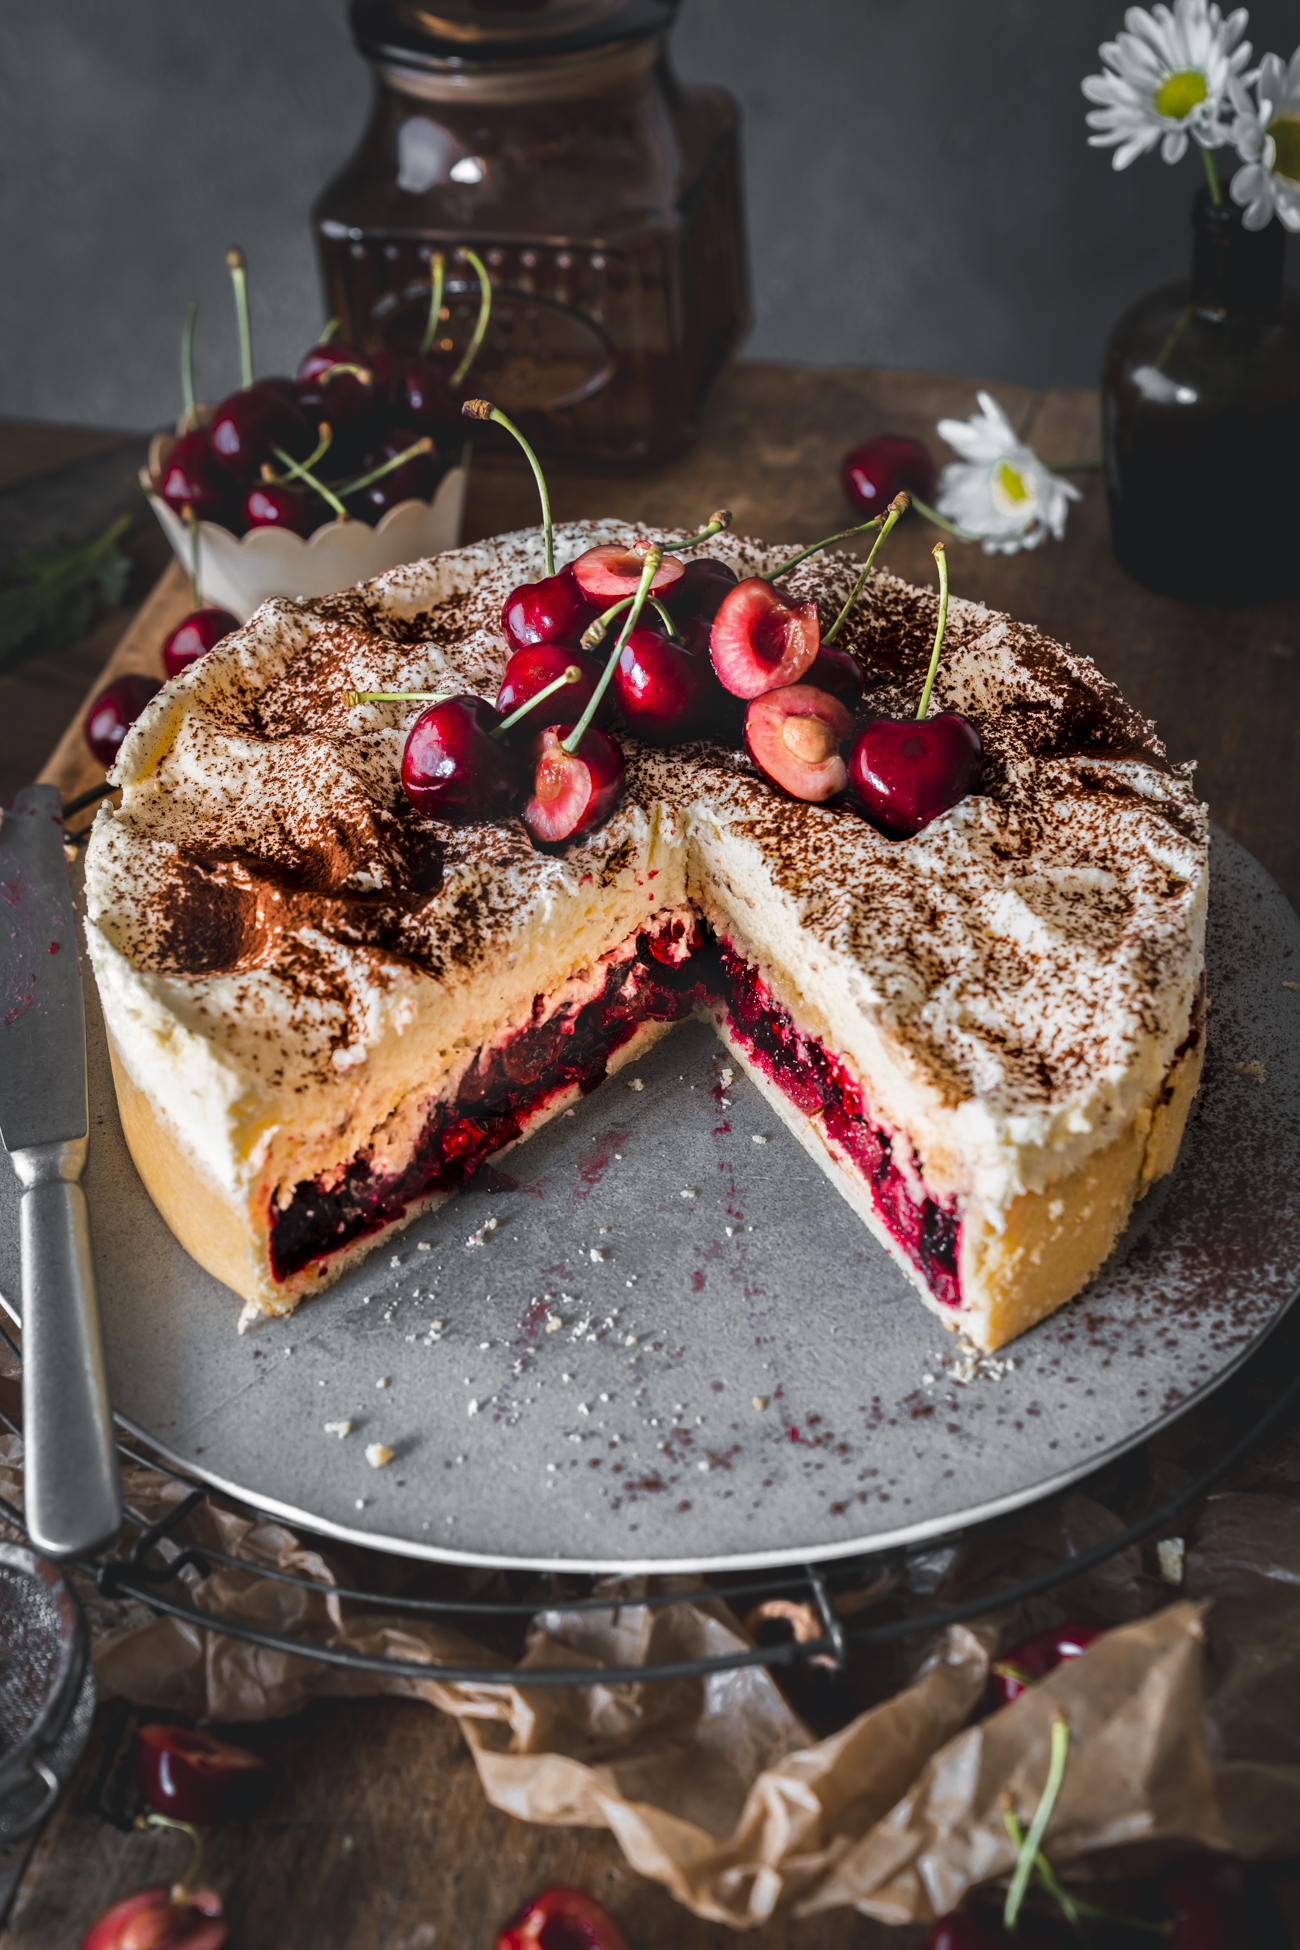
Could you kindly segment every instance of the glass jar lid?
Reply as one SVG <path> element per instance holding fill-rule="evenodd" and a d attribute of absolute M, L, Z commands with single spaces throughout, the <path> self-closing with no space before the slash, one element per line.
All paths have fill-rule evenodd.
<path fill-rule="evenodd" d="M 680 0 L 351 0 L 350 21 L 355 43 L 366 58 L 390 65 L 420 68 L 478 66 L 583 52 L 610 44 L 661 36 L 670 28 Z"/>

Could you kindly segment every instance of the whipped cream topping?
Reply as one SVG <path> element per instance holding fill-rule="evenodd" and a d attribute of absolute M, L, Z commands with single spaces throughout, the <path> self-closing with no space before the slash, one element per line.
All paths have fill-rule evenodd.
<path fill-rule="evenodd" d="M 469 690 L 494 698 L 506 654 L 498 617 L 508 591 L 543 574 L 541 536 L 532 529 L 399 569 L 368 586 L 309 603 L 273 602 L 153 699 L 127 739 L 116 767 L 124 804 L 100 809 L 87 859 L 91 949 L 119 1056 L 221 1183 L 234 1192 L 269 1167 L 282 1186 L 348 1154 L 387 1118 L 415 1068 L 427 1089 L 659 911 L 691 900 L 761 968 L 780 1000 L 872 1081 L 881 1118 L 913 1133 L 932 1187 L 975 1197 L 990 1212 L 1069 1169 L 1151 1100 L 1187 1031 L 1201 969 L 1207 870 L 1206 820 L 1186 768 L 1171 765 L 1153 729 L 1088 660 L 981 606 L 953 601 L 932 710 L 961 709 L 979 726 L 986 754 L 979 791 L 908 842 L 886 840 L 851 807 L 795 803 L 760 779 L 745 754 L 706 743 L 657 751 L 626 740 L 628 794 L 607 826 L 560 854 L 539 854 L 516 819 L 458 829 L 414 813 L 400 787 L 401 746 L 421 704 L 343 706 L 346 689 Z M 933 641 L 938 597 L 877 575 L 839 639 L 862 663 L 873 708 L 912 716 Z M 825 555 L 798 567 L 785 583 L 831 620 L 859 567 L 850 557 Z M 791 552 L 721 535 L 706 548 L 744 574 L 769 571 Z M 598 542 L 657 531 L 605 520 L 557 530 L 559 562 Z"/>

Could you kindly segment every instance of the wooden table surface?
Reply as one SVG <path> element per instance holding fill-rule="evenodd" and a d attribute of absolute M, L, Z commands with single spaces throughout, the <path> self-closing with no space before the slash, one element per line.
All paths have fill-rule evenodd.
<path fill-rule="evenodd" d="M 251 1828 L 229 1827 L 215 1835 L 209 1874 L 225 1894 L 234 1950 L 486 1950 L 516 1903 L 548 1881 L 578 1882 L 620 1916 L 634 1950 L 700 1950 L 734 1940 L 728 1930 L 695 1921 L 629 1868 L 603 1831 L 529 1828 L 487 1806 L 454 1724 L 427 1706 L 397 1701 L 321 1701 L 296 1717 L 239 1735 L 274 1761 L 277 1785 L 268 1813 Z M 1140 589 L 1113 562 L 1100 477 L 1081 473 L 1084 502 L 1072 509 L 1066 541 L 1007 559 L 953 544 L 949 558 L 954 591 L 1011 612 L 1088 653 L 1159 726 L 1174 757 L 1198 760 L 1198 783 L 1216 821 L 1253 852 L 1300 904 L 1300 602 L 1230 612 L 1182 605 Z M 846 524 L 837 464 L 846 448 L 880 430 L 916 433 L 947 459 L 933 428 L 940 415 L 973 412 L 976 382 L 937 375 L 745 363 L 718 384 L 697 447 L 671 464 L 619 475 L 564 466 L 550 470 L 556 518 L 604 514 L 692 525 L 721 505 L 734 509 L 736 530 L 774 541 L 808 541 Z M 123 1837 L 93 1816 L 86 1799 L 103 1753 L 121 1737 L 121 1707 L 101 1707 L 91 1750 L 70 1795 L 39 1842 L 8 1863 L 12 1896 L 2 1950 L 72 1950 L 95 1914 L 130 1890 L 175 1874 L 184 1854 L 179 1838 Z M 105 663 L 158 673 L 158 643 L 189 605 L 184 577 L 170 569 L 139 615 L 130 607 L 105 620 L 82 645 L 31 657 L 0 677 L 0 804 L 35 775 L 53 778 L 68 795 L 100 777 L 79 736 L 82 700 L 102 683 Z M 1044 460 L 1079 460 L 1100 451 L 1096 395 L 1084 392 L 1032 393 L 1000 383 L 993 389 Z M 0 423 L 0 492 L 113 450 L 113 435 Z M 775 1923 L 747 1938 L 759 1950 L 914 1950 L 924 1932 L 894 1931 L 845 1913 L 799 1924 Z M 535 490 L 523 464 L 480 461 L 471 478 L 466 540 L 535 521 Z M 913 517 L 890 540 L 887 565 L 919 581 L 933 581 L 932 530 Z M 136 605 L 167 554 L 147 526 L 132 544 L 140 563 Z M 1214 546 L 1214 505 L 1206 502 L 1206 547 Z"/>

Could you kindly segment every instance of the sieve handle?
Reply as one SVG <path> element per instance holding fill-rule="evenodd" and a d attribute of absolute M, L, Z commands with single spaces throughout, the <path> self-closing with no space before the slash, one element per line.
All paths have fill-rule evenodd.
<path fill-rule="evenodd" d="M 106 1379 L 85 1196 L 77 1180 L 85 1158 L 86 1140 L 35 1146 L 10 1154 L 24 1189 L 20 1201 L 23 1348 L 24 1519 L 34 1547 L 54 1559 L 88 1553 L 114 1537 L 122 1521 L 121 1492 Z"/>

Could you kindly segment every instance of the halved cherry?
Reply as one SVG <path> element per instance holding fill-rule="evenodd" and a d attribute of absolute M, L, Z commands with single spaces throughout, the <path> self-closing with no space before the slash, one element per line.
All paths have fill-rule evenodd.
<path fill-rule="evenodd" d="M 593 547 L 579 556 L 571 566 L 575 577 L 585 595 L 598 601 L 602 608 L 612 601 L 634 594 L 639 588 L 645 556 L 653 544 L 639 541 L 631 544 L 612 543 Z M 651 583 L 649 593 L 657 594 L 672 587 L 682 576 L 686 565 L 678 558 L 666 553 Z"/>
<path fill-rule="evenodd" d="M 600 606 L 589 604 L 570 564 L 555 575 L 514 588 L 506 599 L 501 618 L 503 631 L 513 650 L 549 643 L 577 646 L 582 634 L 601 612 Z"/>
<path fill-rule="evenodd" d="M 824 643 L 819 648 L 817 655 L 802 681 L 836 697 L 849 706 L 854 707 L 860 702 L 865 688 L 862 670 L 856 658 L 849 652 Z"/>
<path fill-rule="evenodd" d="M 822 803 L 843 790 L 848 781 L 848 770 L 840 750 L 855 728 L 853 714 L 839 698 L 805 683 L 763 693 L 750 702 L 745 717 L 745 743 L 758 769 L 771 782 L 800 800 Z"/>
<path fill-rule="evenodd" d="M 501 724 L 501 715 L 477 695 L 461 694 L 432 705 L 417 719 L 407 736 L 400 775 L 406 795 L 419 812 L 455 824 L 494 820 L 508 812 L 521 791 L 522 780 L 517 752 L 507 741 L 494 739 L 490 734 Z"/>
<path fill-rule="evenodd" d="M 622 650 L 612 683 L 620 708 L 632 735 L 652 744 L 676 742 L 705 736 L 718 720 L 726 697 L 710 662 L 669 639 L 660 629 L 640 626 L 631 632 Z"/>
<path fill-rule="evenodd" d="M 136 1754 L 141 1790 L 149 1807 L 157 1813 L 201 1827 L 216 1823 L 233 1813 L 245 1813 L 269 1783 L 267 1764 L 260 1756 L 195 1729 L 149 1722 L 137 1729 Z"/>
<path fill-rule="evenodd" d="M 588 727 L 575 754 L 565 752 L 562 741 L 575 729 L 575 724 L 547 726 L 529 745 L 527 765 L 533 779 L 532 790 L 521 815 L 535 841 L 554 844 L 595 830 L 614 809 L 622 787 L 626 764 L 616 739 L 594 725 Z"/>
<path fill-rule="evenodd" d="M 118 1903 L 97 1919 L 81 1942 L 81 1950 L 219 1950 L 227 1943 L 227 1927 L 223 1918 L 221 1900 L 215 1891 L 205 1888 L 183 1891 L 169 1886 L 144 1889 Z"/>
<path fill-rule="evenodd" d="M 783 589 L 759 577 L 749 577 L 737 584 L 719 606 L 710 634 L 711 659 L 722 685 L 735 695 L 750 699 L 778 687 L 796 683 L 809 671 L 820 647 L 820 629 L 815 602 L 800 602 Z"/>
<path fill-rule="evenodd" d="M 975 726 L 963 714 L 951 712 L 923 720 L 876 718 L 865 725 L 856 738 L 848 761 L 852 788 L 871 821 L 892 837 L 911 837 L 970 794 L 977 786 L 982 762 L 982 742 Z"/>
<path fill-rule="evenodd" d="M 515 651 L 506 664 L 495 707 L 502 717 L 509 716 L 575 664 L 583 676 L 564 691 L 562 703 L 579 718 L 590 699 L 603 670 L 601 662 L 590 654 L 555 643 L 543 643 Z M 511 735 L 520 743 L 536 735 L 536 727 L 525 718 Z M 608 689 L 597 710 L 597 720 L 612 713 L 612 693 Z"/>
<path fill-rule="evenodd" d="M 164 641 L 161 654 L 163 666 L 169 679 L 174 677 L 207 654 L 216 644 L 241 627 L 238 619 L 226 609 L 216 606 L 205 606 L 187 614 Z"/>
<path fill-rule="evenodd" d="M 1000 1655 L 992 1669 L 990 1689 L 994 1705 L 1008 1704 L 1064 1661 L 1078 1657 L 1103 1634 L 1101 1629 L 1073 1619 L 1064 1624 L 1035 1634 L 1013 1645 Z"/>
<path fill-rule="evenodd" d="M 564 1886 L 550 1886 L 523 1905 L 498 1934 L 496 1950 L 628 1950 L 627 1941 L 619 1925 L 603 1906 L 585 1892 Z"/>

